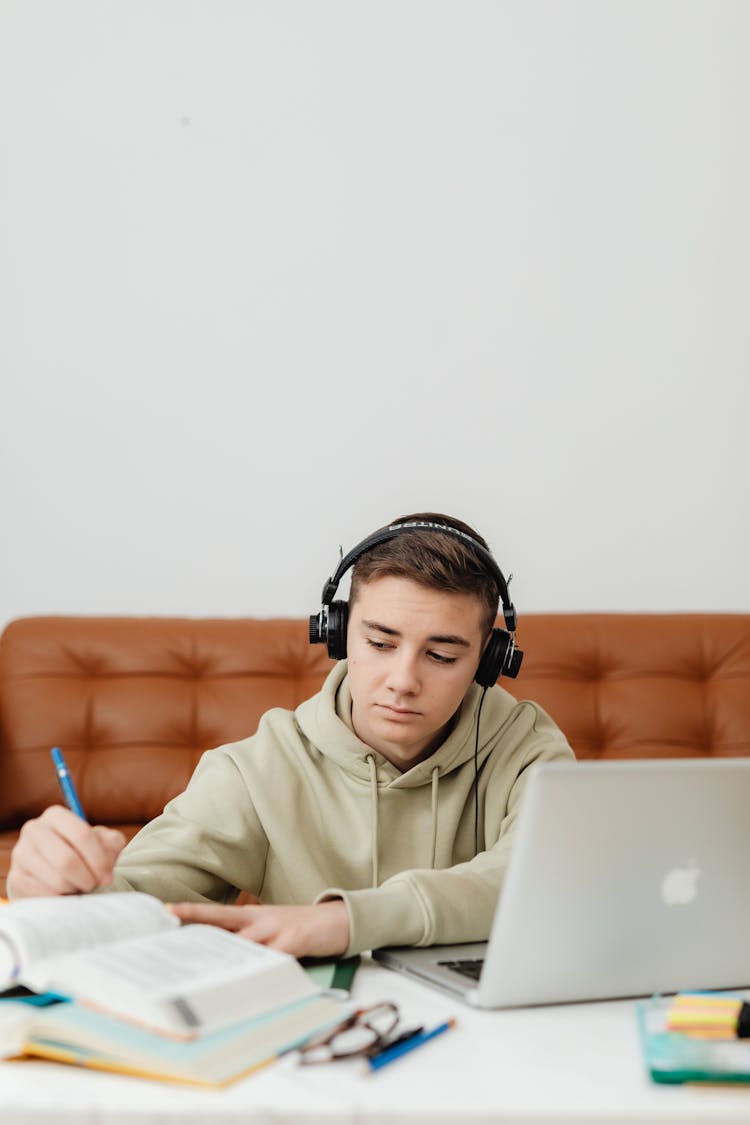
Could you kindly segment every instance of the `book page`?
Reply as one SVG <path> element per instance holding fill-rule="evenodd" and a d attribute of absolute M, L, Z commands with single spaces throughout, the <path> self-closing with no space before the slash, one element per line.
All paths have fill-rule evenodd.
<path fill-rule="evenodd" d="M 190 1036 L 234 1023 L 317 994 L 319 990 L 294 958 L 213 926 L 194 924 L 172 931 L 109 943 L 79 954 L 66 955 L 40 963 L 38 985 L 89 1003 L 103 1010 L 154 1028 Z"/>
<path fill-rule="evenodd" d="M 17 952 L 11 942 L 0 933 L 0 990 L 5 988 L 15 980 L 19 969 Z"/>
<path fill-rule="evenodd" d="M 33 1023 L 34 1012 L 28 1005 L 12 1001 L 4 1001 L 0 1006 L 0 1059 L 17 1057 L 23 1053 L 23 1048 Z"/>
<path fill-rule="evenodd" d="M 173 995 L 176 989 L 191 987 L 209 988 L 228 978 L 234 980 L 265 972 L 271 967 L 289 962 L 289 956 L 211 926 L 192 924 L 170 934 L 144 936 L 136 940 L 130 939 L 102 946 L 90 951 L 86 958 L 85 973 L 87 979 L 112 977 L 121 985 L 141 991 L 155 997 Z M 56 961 L 54 971 L 64 968 L 63 961 Z"/>
<path fill-rule="evenodd" d="M 4 987 L 14 979 L 24 977 L 46 958 L 63 953 L 86 949 L 127 937 L 132 937 L 179 927 L 179 920 L 165 910 L 162 903 L 151 896 L 138 893 L 107 893 L 101 894 L 31 898 L 17 901 L 3 907 L 0 913 L 0 946 L 12 949 L 15 968 L 9 979 L 0 979 L 0 987 Z"/>

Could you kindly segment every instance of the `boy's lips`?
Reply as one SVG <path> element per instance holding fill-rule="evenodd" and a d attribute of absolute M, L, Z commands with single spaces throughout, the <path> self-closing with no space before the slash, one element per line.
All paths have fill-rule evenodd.
<path fill-rule="evenodd" d="M 419 715 L 420 713 L 416 711 L 404 708 L 400 708 L 385 704 L 376 704 L 377 709 L 384 713 L 388 717 L 398 720 L 405 720 Z"/>

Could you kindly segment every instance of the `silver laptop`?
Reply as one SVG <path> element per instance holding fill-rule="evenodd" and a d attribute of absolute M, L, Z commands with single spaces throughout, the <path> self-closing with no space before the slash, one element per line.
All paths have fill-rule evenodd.
<path fill-rule="evenodd" d="M 488 943 L 449 946 L 382 948 L 372 955 L 383 964 L 458 995 L 475 1007 L 494 1008 L 624 997 L 694 989 L 720 989 L 750 986 L 750 759 L 732 759 L 557 763 L 540 765 L 532 772 L 519 816 L 512 856 Z"/>

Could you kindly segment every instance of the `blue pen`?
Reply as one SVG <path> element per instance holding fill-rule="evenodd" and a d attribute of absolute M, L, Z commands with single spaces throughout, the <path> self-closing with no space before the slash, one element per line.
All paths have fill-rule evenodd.
<path fill-rule="evenodd" d="M 444 1032 L 455 1026 L 455 1019 L 451 1019 L 427 1032 L 416 1034 L 401 1042 L 394 1044 L 391 1048 L 387 1048 L 376 1056 L 368 1060 L 368 1066 L 371 1072 L 377 1070 L 412 1050 L 429 1041 Z"/>
<path fill-rule="evenodd" d="M 58 747 L 51 748 L 51 754 L 55 767 L 60 787 L 67 806 L 83 820 L 87 819 L 79 800 L 61 751 Z"/>

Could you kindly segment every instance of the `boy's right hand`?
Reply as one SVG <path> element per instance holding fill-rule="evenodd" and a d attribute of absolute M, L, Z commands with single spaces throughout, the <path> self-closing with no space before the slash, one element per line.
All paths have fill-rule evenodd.
<path fill-rule="evenodd" d="M 111 882 L 115 862 L 126 841 L 122 833 L 115 829 L 90 825 L 66 807 L 56 805 L 48 808 L 37 818 L 31 819 L 24 824 L 12 853 L 8 879 L 8 895 L 13 898 L 47 895 L 73 894 L 92 891 Z"/>

